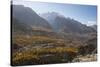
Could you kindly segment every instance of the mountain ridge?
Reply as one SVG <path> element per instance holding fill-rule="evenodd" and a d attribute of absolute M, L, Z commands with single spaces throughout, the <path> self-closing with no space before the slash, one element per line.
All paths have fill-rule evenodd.
<path fill-rule="evenodd" d="M 46 20 L 51 24 L 52 27 L 53 27 L 53 29 L 55 29 L 56 31 L 61 31 L 61 32 L 64 32 L 64 31 L 61 31 L 61 29 L 64 30 L 64 28 L 67 29 L 67 31 L 69 31 L 71 33 L 72 32 L 72 33 L 75 33 L 76 32 L 76 33 L 88 33 L 88 32 L 96 32 L 90 27 L 85 25 L 85 24 L 83 24 L 81 22 L 79 22 L 80 21 L 75 20 L 68 17 L 66 18 L 65 16 L 61 15 L 62 14 L 56 13 L 56 12 L 52 12 L 50 13 L 49 11 L 48 13 L 43 13 L 43 14 L 40 14 L 40 16 Z M 61 28 L 61 27 L 63 27 Z M 63 29 L 62 28 L 63 28 Z M 72 29 L 71 28 L 72 28 Z M 60 29 L 60 30 L 59 30 Z M 75 31 L 76 30 L 76 31 Z M 66 31 L 65 31 L 66 32 Z M 87 32 L 86 32 L 87 31 Z"/>

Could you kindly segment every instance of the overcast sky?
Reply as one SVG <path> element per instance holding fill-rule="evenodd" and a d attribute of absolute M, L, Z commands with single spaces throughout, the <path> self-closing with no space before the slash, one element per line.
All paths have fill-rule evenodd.
<path fill-rule="evenodd" d="M 28 1 L 14 0 L 13 3 L 17 5 L 22 5 L 32 8 L 37 14 L 41 13 L 54 12 L 61 13 L 59 14 L 66 16 L 64 17 L 69 17 L 79 21 L 84 24 L 89 25 L 91 25 L 96 24 L 97 20 L 97 7 L 93 5 L 82 5 L 68 4 L 54 3 L 50 3 L 38 2 Z"/>

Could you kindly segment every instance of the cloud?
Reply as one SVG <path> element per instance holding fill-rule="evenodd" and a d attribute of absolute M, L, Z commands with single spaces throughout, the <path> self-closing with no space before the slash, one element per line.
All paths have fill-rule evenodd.
<path fill-rule="evenodd" d="M 85 24 L 88 26 L 96 25 L 98 23 L 95 21 L 89 21 Z"/>

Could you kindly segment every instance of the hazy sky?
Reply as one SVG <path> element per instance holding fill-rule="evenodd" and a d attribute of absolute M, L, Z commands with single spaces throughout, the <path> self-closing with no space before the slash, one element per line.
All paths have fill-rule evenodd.
<path fill-rule="evenodd" d="M 41 13 L 54 12 L 61 13 L 59 14 L 66 16 L 64 17 L 69 17 L 77 20 L 84 24 L 91 25 L 96 24 L 97 20 L 97 7 L 92 5 L 93 6 L 89 5 L 82 5 L 68 4 L 63 4 L 59 3 L 61 4 L 55 3 L 48 3 L 40 2 L 26 1 L 16 0 L 12 2 L 17 5 L 22 5 L 32 8 L 37 14 Z"/>

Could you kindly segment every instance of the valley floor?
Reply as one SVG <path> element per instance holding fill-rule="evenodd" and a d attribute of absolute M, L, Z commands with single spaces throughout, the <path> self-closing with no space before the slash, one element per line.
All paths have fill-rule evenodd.
<path fill-rule="evenodd" d="M 81 56 L 83 55 L 77 56 L 78 57 L 74 59 L 73 62 L 88 62 L 93 61 L 97 61 L 97 54 L 87 54 L 89 55 Z"/>

